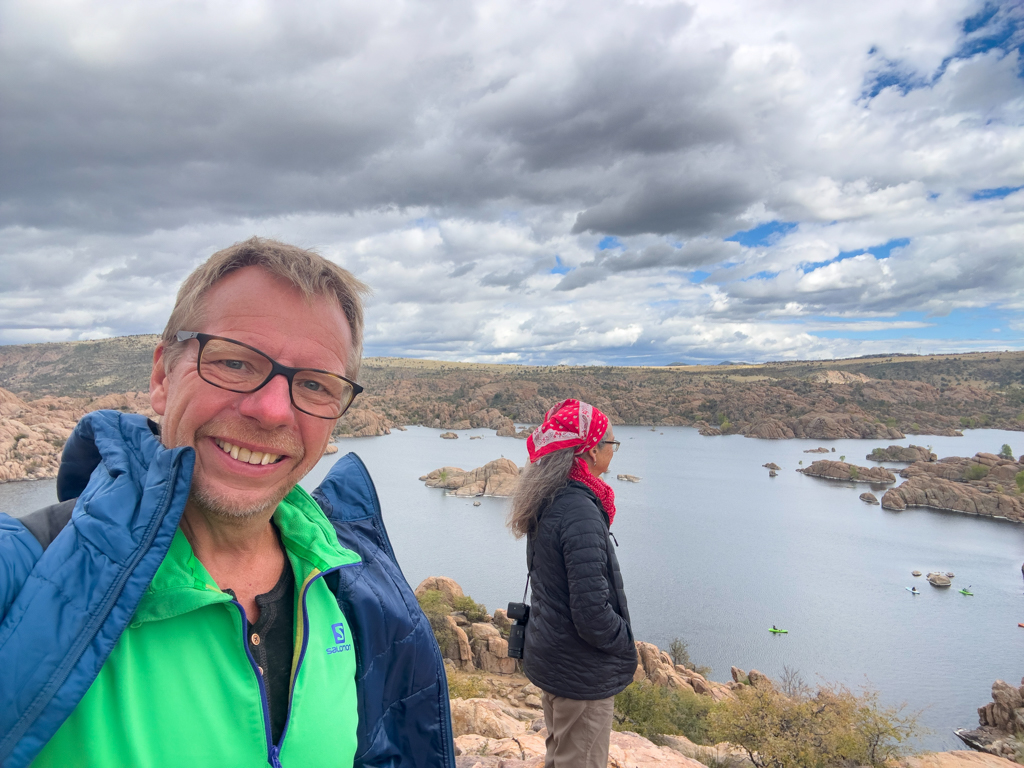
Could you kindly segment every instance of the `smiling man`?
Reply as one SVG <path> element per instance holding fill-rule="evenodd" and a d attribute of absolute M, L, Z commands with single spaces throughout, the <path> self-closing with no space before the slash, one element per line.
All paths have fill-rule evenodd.
<path fill-rule="evenodd" d="M 444 667 L 433 635 L 394 559 L 372 482 L 354 454 L 341 458 L 312 496 L 296 484 L 322 457 L 334 425 L 362 389 L 357 383 L 362 333 L 361 282 L 315 253 L 256 237 L 215 254 L 186 279 L 155 355 L 149 393 L 160 425 L 141 417 L 100 410 L 83 418 L 66 446 L 58 479 L 58 504 L 18 519 L 0 516 L 0 766 L 161 766 L 182 762 L 198 766 L 454 766 Z"/>

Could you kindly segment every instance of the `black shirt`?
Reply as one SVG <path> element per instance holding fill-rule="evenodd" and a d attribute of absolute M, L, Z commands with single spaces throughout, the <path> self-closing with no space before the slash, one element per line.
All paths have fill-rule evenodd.
<path fill-rule="evenodd" d="M 260 617 L 255 623 L 247 622 L 247 638 L 249 650 L 262 675 L 270 712 L 272 739 L 276 745 L 279 741 L 287 719 L 289 703 L 291 669 L 294 649 L 294 630 L 295 580 L 290 561 L 286 553 L 284 567 L 278 581 L 270 591 L 254 598 L 260 610 Z M 225 590 L 230 594 L 235 595 L 231 590 Z"/>

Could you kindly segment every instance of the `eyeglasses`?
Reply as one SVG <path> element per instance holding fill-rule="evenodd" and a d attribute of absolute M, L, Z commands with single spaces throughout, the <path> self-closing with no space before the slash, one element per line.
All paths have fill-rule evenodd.
<path fill-rule="evenodd" d="M 254 347 L 231 339 L 198 332 L 179 331 L 176 335 L 178 343 L 194 339 L 198 340 L 197 372 L 203 380 L 219 388 L 240 393 L 252 393 L 262 388 L 277 375 L 284 375 L 288 381 L 292 405 L 301 412 L 323 419 L 336 419 L 345 413 L 357 395 L 363 391 L 363 387 L 339 374 L 317 369 L 295 368 L 282 365 Z"/>
<path fill-rule="evenodd" d="M 611 445 L 613 453 L 618 451 L 621 444 L 619 441 L 614 440 L 606 441 L 603 440 L 598 443 L 601 445 Z"/>

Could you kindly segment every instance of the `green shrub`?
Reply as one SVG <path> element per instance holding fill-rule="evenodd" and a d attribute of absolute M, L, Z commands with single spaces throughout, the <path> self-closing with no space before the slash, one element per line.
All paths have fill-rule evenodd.
<path fill-rule="evenodd" d="M 886 453 L 884 449 L 880 448 L 874 448 L 871 453 L 869 457 L 871 460 L 880 461 L 884 461 L 886 458 Z"/>
<path fill-rule="evenodd" d="M 965 470 L 964 477 L 969 481 L 974 481 L 979 480 L 985 477 L 989 474 L 989 468 L 982 464 L 972 464 Z"/>
<path fill-rule="evenodd" d="M 710 699 L 689 691 L 683 691 L 655 685 L 646 679 L 631 684 L 615 697 L 614 729 L 618 731 L 626 730 L 635 732 L 647 739 L 661 735 L 683 735 L 696 743 L 705 743 L 709 734 L 707 725 L 708 715 L 714 705 Z"/>
<path fill-rule="evenodd" d="M 1024 469 L 1015 475 L 1015 481 L 1019 492 L 1024 493 Z"/>
<path fill-rule="evenodd" d="M 1003 444 L 1001 449 L 999 453 L 999 457 L 1004 459 L 1013 460 L 1015 457 L 1012 449 L 1009 444 Z"/>
<path fill-rule="evenodd" d="M 449 694 L 449 698 L 458 698 L 462 699 L 486 697 L 488 692 L 486 687 L 481 683 L 479 676 L 459 671 L 449 671 L 447 675 Z"/>
<path fill-rule="evenodd" d="M 909 751 L 906 743 L 916 731 L 916 717 L 903 714 L 902 708 L 886 708 L 879 705 L 877 693 L 869 691 L 859 696 L 840 686 L 825 686 L 813 692 L 798 686 L 794 693 L 788 695 L 768 686 L 747 686 L 736 691 L 737 700 L 720 703 L 710 714 L 708 722 L 712 739 L 728 741 L 742 747 L 757 768 L 823 768 L 827 766 L 858 765 L 882 766 L 887 760 L 897 758 Z"/>
<path fill-rule="evenodd" d="M 897 421 L 894 417 L 887 417 L 884 422 L 886 426 L 892 428 L 896 427 Z"/>
<path fill-rule="evenodd" d="M 487 612 L 486 607 L 482 604 L 477 604 L 470 596 L 464 596 L 460 597 L 456 597 L 453 602 L 453 609 L 456 611 L 462 611 L 466 613 L 467 619 L 471 622 L 481 622 L 486 620 Z"/>
<path fill-rule="evenodd" d="M 418 601 L 430 624 L 443 655 L 451 656 L 451 654 L 445 654 L 445 650 L 451 650 L 452 644 L 458 642 L 454 632 L 445 619 L 453 609 L 445 594 L 438 590 L 428 590 L 418 597 Z"/>
<path fill-rule="evenodd" d="M 859 469 L 855 466 L 851 466 L 850 471 L 850 478 L 853 480 L 859 480 Z"/>

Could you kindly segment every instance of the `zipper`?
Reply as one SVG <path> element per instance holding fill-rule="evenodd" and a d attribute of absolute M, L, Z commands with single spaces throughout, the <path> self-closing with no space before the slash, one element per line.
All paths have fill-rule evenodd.
<path fill-rule="evenodd" d="M 70 675 L 88 646 L 92 643 L 99 629 L 109 616 L 127 581 L 144 555 L 149 551 L 169 508 L 180 465 L 181 452 L 173 458 L 166 485 L 169 490 L 161 507 L 150 519 L 141 542 L 131 559 L 108 590 L 100 609 L 80 635 L 76 643 L 68 652 L 63 662 L 46 685 L 37 695 L 22 717 L 0 745 L 0 761 L 5 760 L 16 745 L 35 721 Z"/>
<path fill-rule="evenodd" d="M 248 645 L 248 622 L 244 607 L 236 600 L 232 599 L 230 602 L 237 607 L 241 621 L 241 627 L 242 645 L 258 683 L 263 714 L 265 736 L 267 747 L 269 764 L 275 768 L 281 768 L 279 757 L 279 748 L 273 743 L 270 722 L 269 704 L 263 677 L 252 655 Z"/>
<path fill-rule="evenodd" d="M 306 582 L 300 595 L 300 602 L 303 624 L 303 639 L 290 687 L 286 720 L 277 746 L 273 742 L 270 727 L 269 706 L 263 679 L 249 649 L 246 635 L 247 629 L 243 625 L 243 643 L 249 660 L 258 678 L 264 714 L 265 730 L 268 748 L 268 761 L 273 768 L 283 768 L 280 759 L 280 752 L 289 728 L 294 689 L 309 642 L 309 616 L 306 604 L 306 599 L 310 588 L 318 579 L 347 567 L 362 565 L 361 561 L 333 567 L 318 573 Z M 236 602 L 241 612 L 244 625 L 245 615 L 241 605 Z"/>

